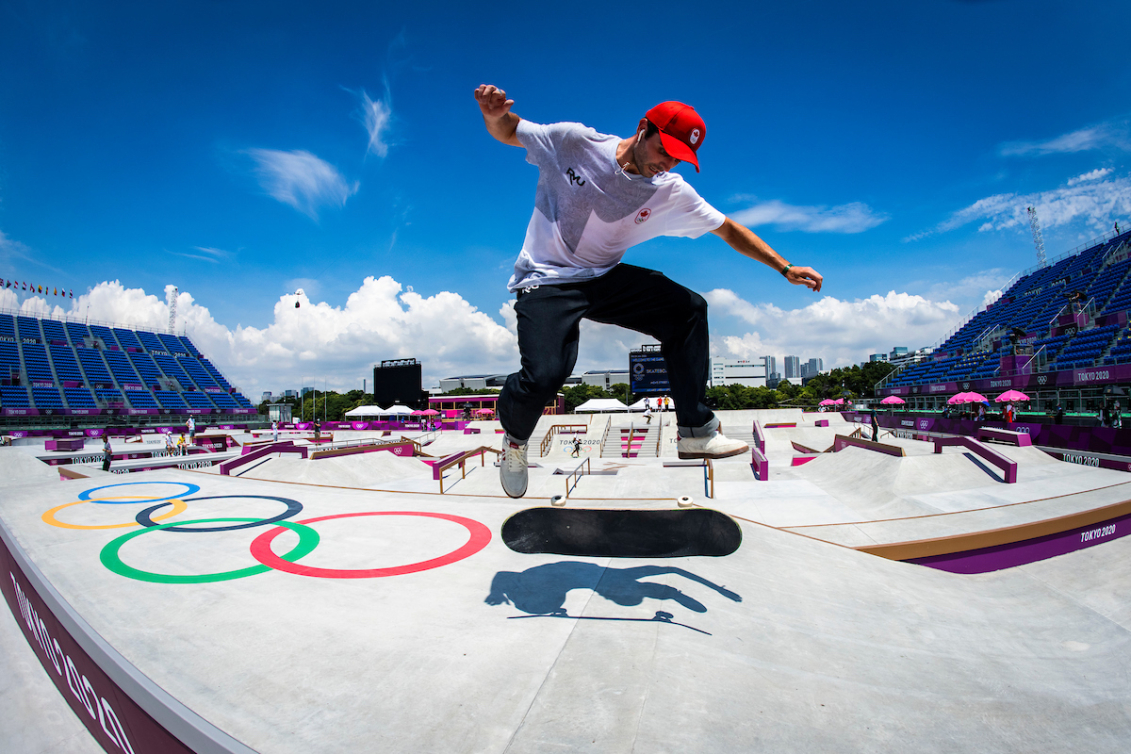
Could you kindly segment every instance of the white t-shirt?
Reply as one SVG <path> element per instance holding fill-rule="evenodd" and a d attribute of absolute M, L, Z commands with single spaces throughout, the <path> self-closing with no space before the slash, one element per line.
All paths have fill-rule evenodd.
<path fill-rule="evenodd" d="M 534 210 L 508 289 L 512 291 L 536 285 L 572 282 L 599 277 L 617 265 L 628 248 L 658 236 L 684 236 L 694 238 L 719 228 L 727 217 L 702 199 L 677 173 L 663 173 L 649 178 L 625 172 L 616 162 L 616 149 L 621 139 L 576 123 L 561 123 L 544 126 L 520 119 L 517 130 L 518 139 L 527 150 L 527 161 L 540 168 Z"/>

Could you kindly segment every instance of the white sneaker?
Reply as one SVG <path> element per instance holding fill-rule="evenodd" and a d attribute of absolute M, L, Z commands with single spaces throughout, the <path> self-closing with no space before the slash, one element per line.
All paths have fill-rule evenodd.
<path fill-rule="evenodd" d="M 524 496 L 527 490 L 528 482 L 527 443 L 519 443 L 504 433 L 502 445 L 502 453 L 499 464 L 501 485 L 508 496 L 518 498 Z"/>
<path fill-rule="evenodd" d="M 729 457 L 741 454 L 749 450 L 748 444 L 742 441 L 729 439 L 717 430 L 708 436 L 702 437 L 679 437 L 677 445 L 678 458 L 683 459 L 695 459 L 704 458 L 717 459 Z"/>

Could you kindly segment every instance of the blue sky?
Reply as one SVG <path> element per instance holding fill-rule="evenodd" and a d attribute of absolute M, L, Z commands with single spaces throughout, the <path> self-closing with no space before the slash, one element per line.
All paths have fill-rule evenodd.
<path fill-rule="evenodd" d="M 1131 5 L 1120 3 L 923 0 L 919 2 L 653 3 L 586 11 L 575 5 L 228 2 L 99 3 L 8 0 L 0 6 L 0 277 L 74 289 L 76 301 L 0 292 L 0 309 L 75 311 L 96 319 L 160 328 L 167 324 L 166 286 L 177 285 L 180 324 L 248 394 L 320 382 L 339 388 L 357 387 L 376 360 L 416 356 L 428 378 L 515 369 L 517 360 L 506 282 L 532 210 L 536 172 L 520 150 L 495 143 L 486 133 L 471 91 L 482 82 L 504 87 L 521 116 L 540 122 L 574 120 L 624 137 L 659 100 L 676 99 L 695 105 L 708 125 L 699 175 L 688 165 L 677 168 L 710 203 L 752 228 L 791 262 L 814 266 L 826 277 L 821 295 L 785 285 L 779 275 L 736 254 L 715 237 L 658 240 L 629 251 L 626 261 L 654 268 L 706 295 L 711 304 L 712 352 L 722 356 L 820 356 L 828 367 L 856 363 L 875 351 L 932 345 L 1014 275 L 1036 263 L 1024 207 L 1038 206 L 1050 258 L 1131 219 L 1131 68 L 1118 30 L 1131 28 Z M 635 334 L 598 326 L 586 328 L 578 369 L 624 366 Z"/>

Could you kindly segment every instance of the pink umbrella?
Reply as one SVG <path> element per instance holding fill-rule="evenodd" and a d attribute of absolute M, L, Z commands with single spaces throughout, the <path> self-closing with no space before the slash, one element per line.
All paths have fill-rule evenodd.
<path fill-rule="evenodd" d="M 1003 393 L 996 398 L 996 402 L 1028 401 L 1031 399 L 1026 395 L 1016 390 L 1011 389 Z"/>
<path fill-rule="evenodd" d="M 906 402 L 904 400 L 896 396 L 892 395 L 885 398 L 881 400 L 881 404 L 890 405 L 894 405 L 903 404 Z"/>

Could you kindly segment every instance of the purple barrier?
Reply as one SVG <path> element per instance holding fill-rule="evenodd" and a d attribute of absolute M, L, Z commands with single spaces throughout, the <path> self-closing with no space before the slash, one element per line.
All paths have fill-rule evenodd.
<path fill-rule="evenodd" d="M 762 481 L 768 481 L 769 477 L 768 459 L 758 447 L 751 448 L 752 456 L 752 462 L 751 464 L 757 480 Z"/>
<path fill-rule="evenodd" d="M 979 427 L 976 439 L 980 440 L 992 440 L 1010 444 L 1017 447 L 1029 447 L 1033 445 L 1030 434 L 991 427 Z"/>
<path fill-rule="evenodd" d="M 973 574 L 989 572 L 1031 563 L 1096 545 L 1131 534 L 1131 515 L 1125 515 L 1107 521 L 1027 540 L 968 551 L 911 559 L 907 561 L 954 573 Z"/>
<path fill-rule="evenodd" d="M 839 452 L 847 447 L 855 447 L 878 452 L 893 456 L 902 457 L 906 455 L 904 449 L 900 447 L 872 441 L 840 435 L 836 435 L 834 441 L 833 452 Z"/>
<path fill-rule="evenodd" d="M 213 729 L 208 736 L 199 732 L 202 728 L 178 719 L 171 706 L 172 698 L 147 681 L 114 650 L 105 645 L 90 626 L 62 600 L 38 570 L 18 548 L 13 538 L 0 525 L 0 568 L 7 574 L 0 582 L 0 590 L 19 627 L 45 672 L 75 715 L 105 751 L 155 751 L 190 754 L 196 746 L 212 744 L 215 732 L 228 739 L 227 735 Z M 165 726 L 171 723 L 186 731 L 194 745 L 190 747 L 171 734 Z M 158 722 L 138 701 L 146 702 L 152 713 L 165 719 L 165 724 Z"/>
<path fill-rule="evenodd" d="M 275 452 L 287 452 L 300 453 L 305 460 L 307 456 L 307 448 L 296 446 L 292 442 L 273 443 L 236 458 L 220 463 L 219 468 L 221 475 L 230 475 L 231 471 L 236 468 Z"/>
<path fill-rule="evenodd" d="M 934 438 L 934 453 L 941 453 L 944 446 L 958 446 L 965 447 L 1002 470 L 1005 476 L 1005 483 L 1010 484 L 1017 482 L 1017 463 L 975 439 L 970 437 L 963 436 L 961 437 L 944 437 Z"/>
<path fill-rule="evenodd" d="M 765 453 L 765 439 L 763 431 L 757 420 L 754 420 L 752 424 L 752 433 L 757 449 Z"/>
<path fill-rule="evenodd" d="M 442 473 L 440 470 L 442 466 L 464 455 L 464 452 L 461 451 L 442 458 L 429 461 L 433 471 L 433 479 L 438 480 L 442 478 Z"/>
<path fill-rule="evenodd" d="M 45 442 L 45 450 L 68 451 L 82 450 L 84 447 L 84 439 L 78 438 L 61 439 L 49 440 Z"/>

